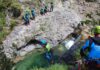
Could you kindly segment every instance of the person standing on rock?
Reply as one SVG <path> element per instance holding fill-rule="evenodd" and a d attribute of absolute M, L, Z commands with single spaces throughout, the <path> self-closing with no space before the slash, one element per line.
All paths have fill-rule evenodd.
<path fill-rule="evenodd" d="M 29 24 L 30 16 L 28 11 L 25 11 L 24 18 L 24 22 L 25 20 L 24 24 L 27 25 Z"/>
<path fill-rule="evenodd" d="M 91 38 L 87 39 L 85 45 L 82 47 L 80 52 L 81 56 L 85 61 L 84 61 L 86 66 L 88 69 L 89 70 L 100 70 L 100 24 L 98 27 L 97 25 L 94 29 L 94 37 L 89 37 Z"/>
<path fill-rule="evenodd" d="M 51 4 L 50 8 L 50 12 L 52 12 L 54 7 L 53 2 L 49 3 Z"/>
<path fill-rule="evenodd" d="M 40 10 L 40 14 L 43 15 L 44 15 L 44 8 L 41 8 Z"/>
<path fill-rule="evenodd" d="M 48 12 L 50 12 L 50 10 L 51 6 L 50 1 L 47 6 L 48 6 Z"/>
<path fill-rule="evenodd" d="M 46 14 L 48 12 L 48 8 L 46 4 L 44 8 L 44 13 Z"/>
<path fill-rule="evenodd" d="M 40 8 L 41 6 L 40 10 L 40 14 L 43 15 L 44 15 L 47 10 L 47 8 L 45 4 L 45 0 L 40 0 Z"/>
<path fill-rule="evenodd" d="M 48 44 L 46 40 L 42 39 L 40 41 L 42 46 L 45 48 L 45 58 L 47 59 L 48 63 L 53 64 L 54 62 L 54 58 L 53 51 L 50 44 L 49 43 Z"/>
<path fill-rule="evenodd" d="M 35 17 L 35 9 L 33 8 L 31 10 L 32 18 L 34 21 Z"/>
<path fill-rule="evenodd" d="M 23 24 L 28 25 L 30 23 L 31 11 L 29 7 L 27 7 L 24 13 L 24 18 L 23 16 L 25 23 Z"/>

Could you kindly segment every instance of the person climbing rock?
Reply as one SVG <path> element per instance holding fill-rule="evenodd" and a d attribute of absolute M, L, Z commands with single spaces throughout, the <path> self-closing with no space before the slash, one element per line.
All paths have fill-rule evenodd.
<path fill-rule="evenodd" d="M 32 19 L 35 19 L 35 9 L 33 8 L 31 9 Z"/>
<path fill-rule="evenodd" d="M 49 3 L 51 4 L 50 8 L 50 12 L 52 12 L 54 7 L 53 2 Z"/>
<path fill-rule="evenodd" d="M 27 25 L 29 24 L 31 15 L 31 11 L 29 7 L 25 7 L 27 8 L 25 9 L 23 18 L 25 22 L 24 24 Z"/>
<path fill-rule="evenodd" d="M 87 66 L 88 70 L 100 70 L 100 24 L 98 27 L 97 25 L 94 29 L 94 37 L 91 37 L 87 39 L 85 44 L 81 49 L 80 53 L 82 57 L 83 59 L 84 57 L 86 68 Z"/>
<path fill-rule="evenodd" d="M 44 8 L 44 13 L 46 14 L 48 12 L 48 8 L 46 4 Z"/>
<path fill-rule="evenodd" d="M 49 43 L 48 44 L 46 40 L 42 39 L 43 40 L 39 40 L 41 41 L 41 45 L 45 48 L 45 58 L 47 59 L 48 63 L 53 64 L 54 62 L 54 58 L 53 51 L 50 44 Z"/>
<path fill-rule="evenodd" d="M 28 25 L 29 24 L 30 16 L 28 11 L 25 11 L 24 18 L 25 23 L 23 24 Z"/>
<path fill-rule="evenodd" d="M 54 62 L 54 58 L 53 51 L 50 44 L 48 42 L 46 46 L 46 51 L 45 56 L 50 64 L 53 64 Z"/>
<path fill-rule="evenodd" d="M 44 15 L 44 8 L 41 8 L 40 10 L 40 14 L 43 15 Z"/>

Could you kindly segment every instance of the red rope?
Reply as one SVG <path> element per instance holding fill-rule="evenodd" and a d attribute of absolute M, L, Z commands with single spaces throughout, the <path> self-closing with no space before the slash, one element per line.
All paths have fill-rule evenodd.
<path fill-rule="evenodd" d="M 81 70 L 81 65 L 82 64 L 78 63 L 78 70 Z"/>

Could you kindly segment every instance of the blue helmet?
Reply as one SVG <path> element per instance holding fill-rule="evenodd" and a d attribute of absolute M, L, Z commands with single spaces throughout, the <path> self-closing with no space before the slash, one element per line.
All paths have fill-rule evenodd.
<path fill-rule="evenodd" d="M 48 44 L 47 43 L 47 41 L 45 39 L 41 39 L 40 42 L 44 45 Z"/>

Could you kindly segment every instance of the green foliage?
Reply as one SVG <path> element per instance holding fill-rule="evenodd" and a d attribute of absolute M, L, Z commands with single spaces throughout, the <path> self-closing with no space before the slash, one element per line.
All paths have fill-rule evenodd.
<path fill-rule="evenodd" d="M 11 8 L 13 13 L 16 13 L 20 15 L 21 11 L 20 13 L 21 7 L 21 6 L 18 2 L 17 0 L 0 0 L 0 11 L 4 11 L 8 9 L 9 8 Z"/>
<path fill-rule="evenodd" d="M 6 15 L 5 10 L 9 8 L 16 10 L 16 9 L 20 9 L 21 8 L 21 4 L 20 6 L 17 0 L 0 0 L 0 28 L 1 26 L 0 35 L 0 43 L 1 43 L 3 39 L 4 41 L 4 39 L 8 33 L 6 29 L 2 29 L 6 27 L 5 23 L 6 21 L 5 16 L 6 18 Z M 17 23 L 13 20 L 11 20 L 11 24 L 10 28 L 13 29 L 13 28 L 16 24 Z M 17 12 L 15 11 L 14 11 L 15 13 Z"/>
<path fill-rule="evenodd" d="M 12 1 L 11 8 L 13 15 L 13 17 L 17 17 L 16 18 L 20 16 L 21 14 L 21 5 L 22 4 L 18 3 L 18 1 L 14 1 L 13 3 Z"/>
<path fill-rule="evenodd" d="M 34 52 L 27 56 L 26 56 L 24 60 L 19 62 L 19 63 L 16 64 L 16 70 L 28 70 L 35 67 L 41 68 L 39 67 L 44 67 L 48 66 L 48 62 L 44 59 L 43 52 L 42 50 L 42 52 L 36 51 L 34 49 Z"/>
<path fill-rule="evenodd" d="M 52 65 L 52 66 L 47 69 L 49 70 L 68 70 L 68 67 L 66 65 L 54 64 L 56 65 Z"/>
<path fill-rule="evenodd" d="M 0 11 L 6 9 L 11 5 L 12 1 L 13 0 L 0 0 Z"/>
<path fill-rule="evenodd" d="M 4 53 L 5 52 L 2 52 L 3 49 L 1 45 L 0 47 L 0 70 L 11 70 L 12 66 L 13 66 L 13 63 L 9 60 L 11 59 L 7 59 Z"/>
<path fill-rule="evenodd" d="M 92 22 L 93 26 L 94 25 L 98 24 L 98 21 L 97 21 L 93 19 Z"/>
<path fill-rule="evenodd" d="M 95 25 L 100 25 L 100 20 L 99 20 L 91 19 L 93 20 L 89 20 L 81 21 L 82 26 L 83 25 L 85 24 L 88 25 L 88 24 Z"/>
<path fill-rule="evenodd" d="M 15 65 L 15 67 L 16 69 L 15 70 L 67 70 L 67 66 L 66 65 L 54 64 L 54 65 L 51 65 L 47 62 L 47 60 L 45 59 L 45 57 L 44 57 L 44 50 L 43 49 L 39 49 L 39 50 L 35 49 L 34 52 L 31 53 L 30 55 L 26 55 L 26 58 Z M 41 51 L 40 50 L 41 50 Z"/>
<path fill-rule="evenodd" d="M 88 24 L 92 21 L 90 20 L 84 20 L 86 21 L 81 21 L 81 23 L 82 25 L 87 24 Z"/>
<path fill-rule="evenodd" d="M 6 24 L 6 18 L 5 20 L 6 15 L 5 11 L 9 8 L 11 8 L 11 9 L 13 13 L 14 17 L 17 17 L 22 13 L 20 12 L 21 6 L 18 2 L 17 0 L 0 0 L 0 43 L 2 43 L 2 39 L 3 41 L 6 36 L 7 35 L 8 35 L 10 31 L 8 33 L 8 30 L 4 27 L 6 27 L 5 22 Z M 16 26 L 16 21 L 15 20 L 11 20 L 11 24 L 10 28 L 11 30 L 15 27 L 13 26 Z"/>
<path fill-rule="evenodd" d="M 0 12 L 0 25 L 3 26 L 5 25 L 5 20 L 6 22 L 5 17 L 5 13 L 4 12 Z"/>
<path fill-rule="evenodd" d="M 4 12 L 0 12 L 0 29 L 1 27 L 0 32 L 0 43 L 1 45 L 3 38 L 4 40 L 5 35 L 7 35 L 6 30 L 5 31 L 3 27 L 5 26 L 5 13 Z"/>
<path fill-rule="evenodd" d="M 11 4 L 11 8 L 21 9 L 21 4 L 18 3 L 18 2 L 14 2 Z"/>
<path fill-rule="evenodd" d="M 11 31 L 17 24 L 17 22 L 16 21 L 12 19 L 10 22 L 11 23 L 10 27 Z"/>
<path fill-rule="evenodd" d="M 9 33 L 7 30 L 8 29 L 3 28 L 3 29 L 0 33 L 0 44 L 2 44 L 2 42 Z"/>
<path fill-rule="evenodd" d="M 5 17 L 5 13 L 4 12 L 0 12 L 0 44 L 2 44 L 2 42 L 9 33 L 7 29 L 5 27 L 5 21 L 6 21 Z"/>
<path fill-rule="evenodd" d="M 93 14 L 89 13 L 85 15 L 87 16 L 86 17 L 92 18 L 91 14 L 92 15 Z"/>
<path fill-rule="evenodd" d="M 36 67 L 30 70 L 68 70 L 68 67 L 65 65 L 58 64 L 54 64 L 54 65 L 49 66 L 51 67 L 45 68 L 38 68 Z"/>
<path fill-rule="evenodd" d="M 0 0 L 0 10 L 5 9 L 7 9 L 9 7 L 13 7 L 19 9 L 20 9 L 20 5 L 21 6 L 18 2 L 17 0 Z"/>
<path fill-rule="evenodd" d="M 100 16 L 100 12 L 96 11 L 96 15 Z"/>

